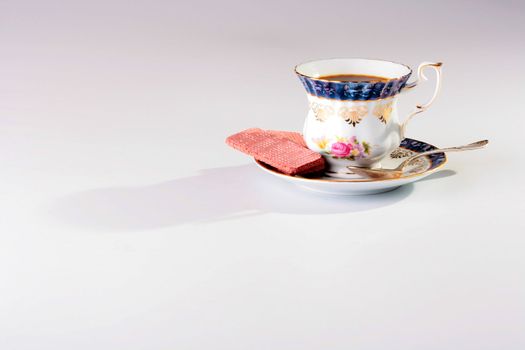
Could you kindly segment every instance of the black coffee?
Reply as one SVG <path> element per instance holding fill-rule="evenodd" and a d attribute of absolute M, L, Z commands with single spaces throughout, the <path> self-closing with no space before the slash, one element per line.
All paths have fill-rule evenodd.
<path fill-rule="evenodd" d="M 379 82 L 386 82 L 390 79 L 384 77 L 367 75 L 344 74 L 339 74 L 337 75 L 332 75 L 322 76 L 318 78 L 321 79 L 330 81 L 349 82 L 368 82 L 372 83 Z"/>

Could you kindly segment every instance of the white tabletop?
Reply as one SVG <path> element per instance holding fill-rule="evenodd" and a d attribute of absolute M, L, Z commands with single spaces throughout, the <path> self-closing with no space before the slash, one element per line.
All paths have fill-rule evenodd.
<path fill-rule="evenodd" d="M 158 349 L 525 349 L 525 229 L 523 131 L 525 127 L 524 2 L 385 2 L 255 1 L 188 2 L 178 1 L 6 1 L 0 2 L 0 237 L 0 348 L 5 350 Z M 324 57 L 369 57 L 389 59 L 415 66 L 422 61 L 444 61 L 443 91 L 434 105 L 410 124 L 407 136 L 441 146 L 459 145 L 486 138 L 491 142 L 486 150 L 450 155 L 446 169 L 424 180 L 381 195 L 341 198 L 306 193 L 260 171 L 250 158 L 225 146 L 225 136 L 249 127 L 300 131 L 307 109 L 306 94 L 291 68 L 301 61 Z M 399 102 L 404 113 L 430 94 L 434 78 Z"/>

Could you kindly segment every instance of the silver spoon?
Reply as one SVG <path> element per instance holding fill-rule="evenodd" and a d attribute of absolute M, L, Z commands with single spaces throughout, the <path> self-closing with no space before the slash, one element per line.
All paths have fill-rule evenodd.
<path fill-rule="evenodd" d="M 410 157 L 404 161 L 397 167 L 393 169 L 376 169 L 348 166 L 347 168 L 356 174 L 360 175 L 367 178 L 376 179 L 388 179 L 399 178 L 404 174 L 403 169 L 410 163 L 414 160 L 420 157 L 432 154 L 446 152 L 451 152 L 471 150 L 479 149 L 483 147 L 488 144 L 488 140 L 482 140 L 470 144 L 461 146 L 455 147 L 436 149 L 420 153 Z"/>

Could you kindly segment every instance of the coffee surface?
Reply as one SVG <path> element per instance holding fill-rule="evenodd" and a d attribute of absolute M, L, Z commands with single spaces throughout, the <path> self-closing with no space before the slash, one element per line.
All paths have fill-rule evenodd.
<path fill-rule="evenodd" d="M 344 74 L 340 74 L 338 75 L 334 75 L 320 76 L 319 79 L 327 80 L 329 81 L 352 82 L 386 82 L 390 79 L 384 77 L 367 75 Z"/>

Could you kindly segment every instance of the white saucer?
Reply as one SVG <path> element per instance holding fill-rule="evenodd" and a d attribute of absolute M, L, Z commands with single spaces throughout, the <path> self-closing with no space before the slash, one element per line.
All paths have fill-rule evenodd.
<path fill-rule="evenodd" d="M 363 195 L 380 193 L 389 191 L 403 185 L 417 181 L 431 174 L 444 166 L 447 160 L 445 153 L 438 153 L 419 158 L 414 164 L 406 168 L 403 176 L 397 179 L 389 179 L 381 180 L 364 178 L 356 174 L 351 174 L 349 178 L 343 179 L 331 177 L 324 174 L 306 175 L 302 176 L 298 175 L 294 176 L 287 175 L 280 172 L 266 164 L 256 160 L 257 165 L 266 172 L 300 187 L 313 191 L 334 195 Z M 405 138 L 397 149 L 393 151 L 390 155 L 381 161 L 382 168 L 394 168 L 408 157 L 415 154 L 430 150 L 437 148 L 422 141 Z"/>

